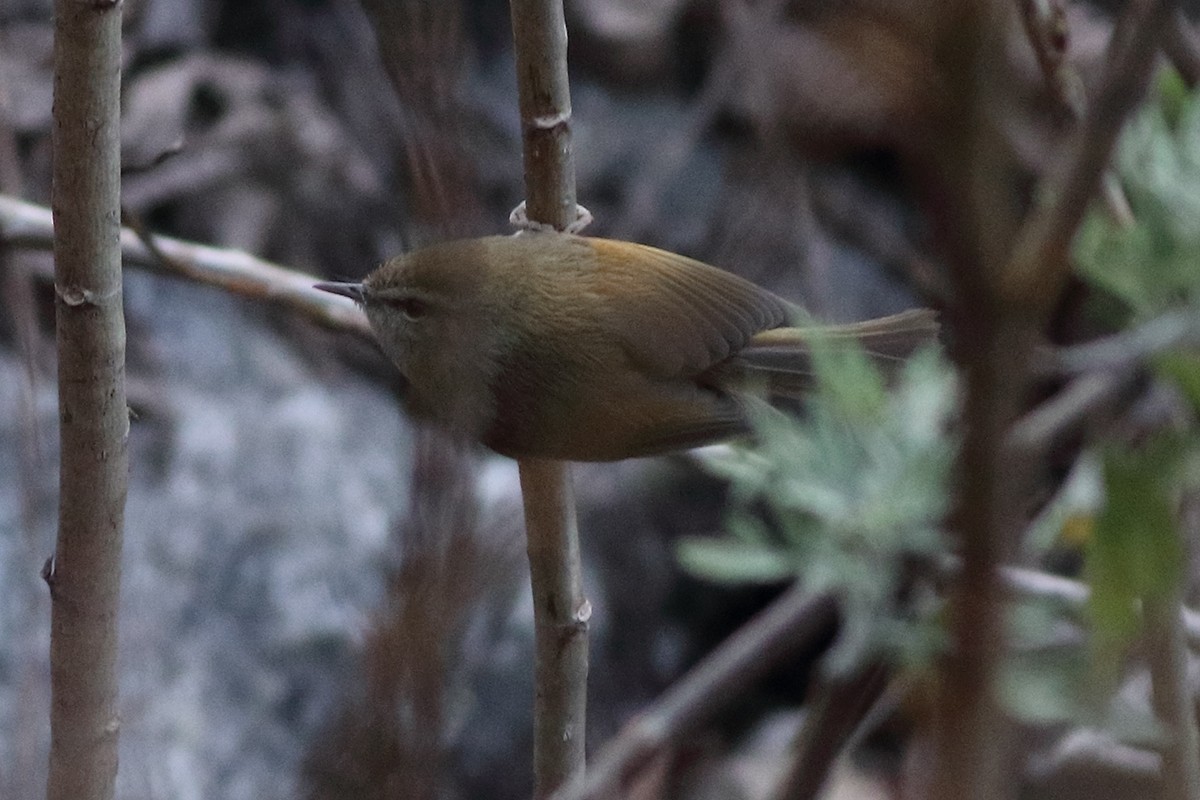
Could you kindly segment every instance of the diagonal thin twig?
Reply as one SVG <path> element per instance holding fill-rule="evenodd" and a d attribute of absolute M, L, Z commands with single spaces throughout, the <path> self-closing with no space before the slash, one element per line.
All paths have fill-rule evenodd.
<path fill-rule="evenodd" d="M 1140 377 L 1138 370 L 1124 373 L 1110 372 L 1084 374 L 1077 378 L 1051 398 L 1019 418 L 1011 427 L 1005 441 L 1006 447 L 1027 457 L 1055 446 L 1066 436 L 1079 429 L 1086 419 L 1093 416 L 1100 409 L 1110 407 L 1115 399 L 1130 388 Z"/>
<path fill-rule="evenodd" d="M 1072 122 L 1078 124 L 1086 113 L 1087 101 L 1080 77 L 1068 59 L 1069 34 L 1065 9 L 1060 0 L 1018 0 L 1025 30 L 1052 95 L 1067 112 Z M 1105 170 L 1102 180 L 1102 197 L 1110 215 L 1119 225 L 1130 226 L 1134 222 L 1131 208 L 1116 176 L 1109 170 Z"/>
<path fill-rule="evenodd" d="M 1027 413 L 1014 423 L 1007 436 L 1006 445 L 1018 452 L 1032 453 L 1052 446 L 1065 435 L 1077 429 L 1084 421 L 1135 385 L 1156 355 L 1178 347 L 1200 346 L 1200 319 L 1185 310 L 1163 314 L 1136 327 L 1089 342 L 1062 348 L 1050 353 L 1038 367 L 1039 372 L 1048 376 L 1069 376 L 1073 379 L 1059 392 Z"/>
<path fill-rule="evenodd" d="M 1019 0 L 1027 34 L 1034 49 L 1040 66 L 1054 97 L 1068 113 L 1072 121 L 1078 124 L 1086 114 L 1087 100 L 1080 77 L 1067 58 L 1067 45 L 1069 38 L 1065 9 L 1057 0 Z M 1119 225 L 1128 226 L 1133 224 L 1133 215 L 1127 198 L 1116 177 L 1109 169 L 1102 176 L 1102 197 L 1111 216 Z"/>
<path fill-rule="evenodd" d="M 1041 309 L 1054 301 L 1068 273 L 1070 244 L 1107 165 L 1124 122 L 1150 80 L 1156 49 L 1176 4 L 1170 0 L 1131 0 L 1113 31 L 1105 73 L 1101 87 L 1060 161 L 1039 187 L 1037 204 L 1020 229 L 1003 281 L 1004 294 L 1011 303 Z"/>
<path fill-rule="evenodd" d="M 739 693 L 800 647 L 828 631 L 836 620 L 836 602 L 830 594 L 813 594 L 798 586 L 793 586 L 770 606 L 732 635 L 665 693 L 648 709 L 628 724 L 593 760 L 591 769 L 554 795 L 552 800 L 587 800 L 605 796 L 606 792 L 615 790 L 651 760 L 654 755 L 737 698 Z"/>
<path fill-rule="evenodd" d="M 891 683 L 891 670 L 881 663 L 871 663 L 849 676 L 818 684 L 819 694 L 806 715 L 795 742 L 790 762 L 769 795 L 770 800 L 816 800 L 842 754 L 850 752 L 855 736 L 878 707 Z"/>
<path fill-rule="evenodd" d="M 1052 600 L 1077 613 L 1082 611 L 1087 605 L 1090 593 L 1089 587 L 1081 582 L 1056 575 L 1022 567 L 1008 566 L 1001 569 L 1001 577 L 1006 587 L 1011 591 L 1021 595 Z M 1189 646 L 1200 650 L 1200 612 L 1185 607 L 1180 610 L 1181 624 Z"/>
<path fill-rule="evenodd" d="M 1178 347 L 1200 347 L 1200 319 L 1188 311 L 1177 311 L 1163 314 L 1136 327 L 1085 343 L 1062 348 L 1052 354 L 1049 367 L 1060 374 L 1077 375 L 1100 370 L 1124 371 L 1136 368 L 1160 353 Z"/>

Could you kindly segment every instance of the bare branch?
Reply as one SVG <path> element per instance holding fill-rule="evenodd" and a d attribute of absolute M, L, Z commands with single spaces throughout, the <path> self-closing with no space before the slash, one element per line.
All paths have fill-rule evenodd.
<path fill-rule="evenodd" d="M 535 617 L 535 705 L 534 709 L 535 797 L 543 798 L 583 774 L 585 765 L 585 726 L 588 659 L 587 621 L 591 611 L 582 589 L 578 534 L 569 468 L 567 463 L 529 459 L 519 462 L 530 561 Z M 559 231 L 577 229 L 580 213 L 576 205 L 575 173 L 571 139 L 571 109 L 567 68 L 567 39 L 562 0 L 511 0 L 520 111 L 523 134 L 526 199 L 525 214 L 530 223 L 550 226 Z"/>
<path fill-rule="evenodd" d="M 156 235 L 151 238 L 161 257 L 156 256 L 139 233 L 127 227 L 119 230 L 121 255 L 128 263 L 146 268 L 157 273 L 186 279 L 227 290 L 233 293 L 273 303 L 299 313 L 328 328 L 354 333 L 374 341 L 365 317 L 359 309 L 343 300 L 312 288 L 313 279 L 311 275 L 273 264 L 241 251 L 219 248 Z M 53 229 L 50 210 L 9 197 L 0 196 L 0 243 L 20 247 L 50 248 L 53 242 Z"/>
<path fill-rule="evenodd" d="M 1090 590 L 1088 586 L 1078 581 L 1047 573 L 1025 568 L 1009 566 L 1002 569 L 1001 574 L 1004 584 L 1010 591 L 1025 596 L 1053 600 L 1077 613 L 1084 609 L 1088 601 Z M 1200 650 L 1200 613 L 1185 607 L 1180 610 L 1181 623 L 1189 645 Z"/>
<path fill-rule="evenodd" d="M 1152 319 L 1135 328 L 1086 343 L 1059 349 L 1050 353 L 1036 368 L 1040 373 L 1050 376 L 1073 376 L 1073 380 L 1053 397 L 1027 413 L 1012 426 L 1005 446 L 1030 454 L 1053 445 L 1063 436 L 1078 428 L 1085 420 L 1133 385 L 1143 373 L 1150 359 L 1157 354 L 1176 347 L 1200 345 L 1200 321 L 1190 312 L 1171 312 Z"/>
<path fill-rule="evenodd" d="M 561 462 L 525 458 L 519 464 L 535 617 L 535 797 L 544 797 L 584 772 L 587 670 L 588 666 L 587 630 L 592 608 L 582 593 L 581 563 L 574 498 L 567 464 Z"/>
<path fill-rule="evenodd" d="M 1067 46 L 1069 38 L 1065 8 L 1059 0 L 1018 0 L 1025 29 L 1047 83 L 1055 99 L 1068 113 L 1072 121 L 1077 123 L 1084 117 L 1087 103 L 1081 79 L 1067 58 Z M 1128 201 L 1115 175 L 1106 169 L 1102 182 L 1102 196 L 1112 218 L 1122 226 L 1132 225 L 1134 220 Z"/>
<path fill-rule="evenodd" d="M 1069 271 L 1069 247 L 1110 158 L 1124 121 L 1143 94 L 1152 72 L 1155 51 L 1175 5 L 1171 0 L 1131 0 L 1113 31 L 1106 71 L 1100 90 L 1065 153 L 1039 189 L 1037 204 L 1022 226 L 1004 276 L 1005 295 L 1011 302 L 1039 309 L 1055 301 Z"/>
<path fill-rule="evenodd" d="M 770 794 L 771 800 L 814 800 L 821 796 L 821 791 L 841 755 L 848 751 L 856 734 L 884 696 L 884 692 L 889 686 L 889 669 L 881 664 L 871 664 L 849 677 L 819 684 L 820 693 L 805 716 L 803 724 L 796 740 L 790 764 L 785 769 L 783 775 Z"/>
<path fill-rule="evenodd" d="M 46 578 L 51 595 L 51 745 L 47 800 L 112 800 L 115 785 L 118 742 L 117 687 L 118 607 L 128 463 L 129 420 L 125 391 L 125 341 L 120 250 L 118 244 L 120 189 L 119 115 L 120 103 L 121 15 L 116 3 L 55 2 L 55 42 L 53 154 L 53 206 L 60 443 L 59 536 Z"/>
<path fill-rule="evenodd" d="M 802 646 L 825 634 L 836 621 L 836 603 L 830 594 L 814 595 L 795 585 L 770 606 L 736 632 L 673 686 L 652 706 L 627 725 L 595 758 L 586 778 L 582 776 L 554 795 L 553 800 L 592 800 L 616 789 L 650 761 L 655 754 L 737 699 L 744 690 Z"/>
<path fill-rule="evenodd" d="M 565 230 L 575 222 L 577 216 L 575 178 L 571 137 L 571 107 L 567 69 L 567 36 L 561 0 L 514 0 L 510 3 L 516 49 L 516 65 L 524 148 L 526 203 L 526 213 L 530 220 L 550 225 L 559 230 Z"/>
<path fill-rule="evenodd" d="M 1192 688 L 1189 684 L 1187 643 L 1181 617 L 1182 595 L 1176 579 L 1176 585 L 1162 597 L 1146 598 L 1144 605 L 1145 637 L 1152 684 L 1152 697 L 1157 717 L 1168 733 L 1162 747 L 1164 796 L 1168 800 L 1200 800 L 1200 732 L 1197 728 L 1196 710 Z"/>
<path fill-rule="evenodd" d="M 1086 374 L 1074 380 L 1057 394 L 1017 420 L 1010 429 L 1004 445 L 1028 457 L 1055 445 L 1064 437 L 1077 430 L 1085 420 L 1110 403 L 1133 384 L 1139 376 L 1137 370 L 1123 373 L 1107 372 Z"/>
<path fill-rule="evenodd" d="M 1051 355 L 1049 367 L 1060 374 L 1076 375 L 1099 370 L 1125 371 L 1137 368 L 1157 354 L 1173 348 L 1187 346 L 1200 346 L 1200 321 L 1193 312 L 1183 311 L 1164 314 L 1136 327 L 1089 342 L 1059 349 Z"/>

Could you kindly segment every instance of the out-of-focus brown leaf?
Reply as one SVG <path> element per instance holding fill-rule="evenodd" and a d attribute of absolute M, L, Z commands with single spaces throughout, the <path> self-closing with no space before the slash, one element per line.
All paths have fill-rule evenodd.
<path fill-rule="evenodd" d="M 731 93 L 729 109 L 759 129 L 781 134 L 800 151 L 819 156 L 836 156 L 863 149 L 912 150 L 921 146 L 921 140 L 935 134 L 939 118 L 949 112 L 946 85 L 956 76 L 944 74 L 936 58 L 935 43 L 954 35 L 951 4 L 930 0 L 859 0 L 845 3 L 794 3 L 785 19 L 763 26 L 758 7 L 729 2 L 727 45 L 739 63 L 737 89 Z M 1016 104 L 1006 110 L 1005 126 L 1024 162 L 1036 167 L 1048 160 L 1047 148 L 1061 131 L 1062 116 L 1047 112 L 1050 103 L 1044 81 L 1011 3 L 997 0 L 995 32 L 1003 38 L 1004 61 L 996 66 L 1011 73 Z M 1098 63 L 1104 42 L 1104 25 L 1082 11 L 1070 14 L 1071 58 L 1088 75 Z"/>

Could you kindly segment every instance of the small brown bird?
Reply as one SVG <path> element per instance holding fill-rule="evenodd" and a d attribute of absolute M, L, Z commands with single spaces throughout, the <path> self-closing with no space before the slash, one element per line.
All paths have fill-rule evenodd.
<path fill-rule="evenodd" d="M 752 395 L 774 400 L 802 397 L 811 383 L 810 338 L 817 329 L 826 340 L 857 340 L 878 360 L 899 361 L 938 334 L 933 311 L 919 310 L 854 324 L 805 328 L 785 327 L 801 313 L 794 305 L 738 276 L 682 256 L 643 245 L 554 233 L 524 233 L 444 243 L 395 257 L 358 283 L 320 283 L 316 288 L 352 298 L 362 305 L 383 350 L 408 381 L 405 402 L 411 414 L 509 456 L 598 462 L 653 455 L 712 443 L 749 432 L 744 406 Z"/>

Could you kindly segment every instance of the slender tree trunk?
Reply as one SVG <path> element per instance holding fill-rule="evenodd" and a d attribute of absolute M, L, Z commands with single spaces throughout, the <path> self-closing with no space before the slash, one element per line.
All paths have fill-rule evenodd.
<path fill-rule="evenodd" d="M 124 332 L 119 235 L 119 167 L 120 5 L 106 0 L 56 0 L 53 206 L 56 236 L 55 244 L 60 432 L 61 436 L 60 515 L 56 552 L 44 571 L 52 596 L 51 667 L 51 744 L 47 798 L 51 800 L 102 800 L 113 797 L 116 772 L 118 730 L 116 664 L 120 555 L 128 471 L 127 442 L 129 426 L 124 383 Z"/>

